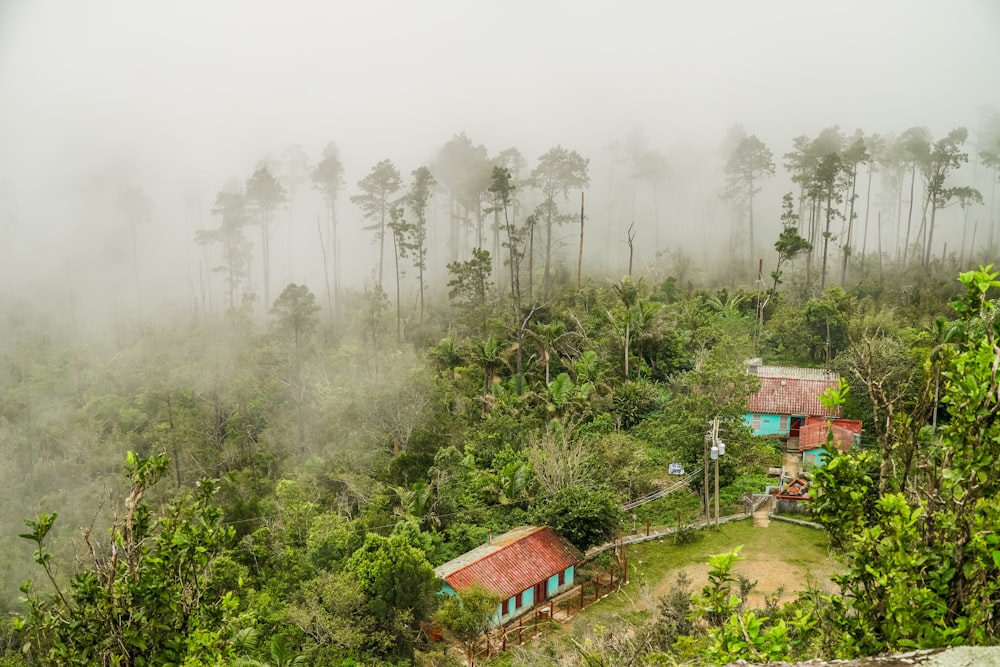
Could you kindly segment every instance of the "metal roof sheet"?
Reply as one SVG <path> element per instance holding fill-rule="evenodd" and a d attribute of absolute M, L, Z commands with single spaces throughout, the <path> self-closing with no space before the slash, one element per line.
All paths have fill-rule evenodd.
<path fill-rule="evenodd" d="M 749 372 L 763 378 L 778 378 L 808 380 L 832 380 L 836 382 L 840 376 L 837 372 L 825 369 L 779 366 L 762 366 L 749 366 Z"/>
<path fill-rule="evenodd" d="M 524 526 L 495 537 L 488 543 L 470 551 L 436 568 L 435 572 L 457 591 L 467 588 L 477 583 L 506 597 L 511 597 L 580 562 L 583 556 L 575 547 L 548 527 Z"/>
<path fill-rule="evenodd" d="M 791 377 L 760 377 L 760 390 L 749 398 L 748 409 L 752 413 L 798 416 L 813 416 L 834 417 L 839 416 L 838 412 L 829 410 L 820 403 L 818 396 L 828 389 L 838 387 L 838 375 L 833 374 L 825 379 L 802 379 Z"/>

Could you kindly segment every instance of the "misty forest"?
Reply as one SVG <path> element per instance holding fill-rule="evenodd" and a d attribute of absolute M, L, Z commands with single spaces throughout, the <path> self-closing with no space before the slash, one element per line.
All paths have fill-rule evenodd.
<path fill-rule="evenodd" d="M 0 170 L 0 666 L 435 665 L 701 665 L 870 656 L 919 648 L 1000 643 L 1000 420 L 1000 200 L 1000 110 L 970 104 L 963 121 L 942 125 L 933 109 L 907 108 L 908 123 L 855 129 L 852 117 L 785 132 L 735 116 L 685 143 L 665 140 L 655 117 L 579 136 L 552 125 L 490 144 L 461 119 L 442 131 L 406 126 L 414 99 L 396 99 L 394 138 L 412 129 L 425 148 L 377 143 L 380 153 L 358 150 L 354 127 L 330 122 L 311 144 L 273 126 L 238 148 L 202 143 L 211 165 L 157 170 L 156 159 L 112 151 L 40 183 Z M 652 528 L 674 526 L 677 545 L 724 528 L 700 526 L 744 511 L 748 494 L 764 494 L 782 460 L 782 443 L 754 435 L 744 415 L 760 381 L 746 366 L 754 358 L 768 365 L 834 370 L 844 381 L 821 401 L 865 425 L 858 443 L 812 471 L 816 493 L 804 515 L 838 566 L 829 582 L 794 581 L 758 606 L 748 594 L 753 584 L 734 574 L 740 543 L 710 557 L 705 581 L 682 582 L 628 612 L 600 613 L 604 600 L 531 642 L 486 657 L 475 649 L 493 629 L 499 594 L 479 587 L 446 596 L 434 568 L 518 526 L 549 526 L 583 553 Z M 612 558 L 615 548 L 591 559 L 588 567 L 637 578 L 643 562 Z M 713 422 L 727 445 L 712 489 L 705 453 Z M 674 466 L 692 472 L 682 490 L 634 509 L 625 505 L 675 481 Z M 44 173 L 41 158 L 19 163 L 24 173 Z"/>

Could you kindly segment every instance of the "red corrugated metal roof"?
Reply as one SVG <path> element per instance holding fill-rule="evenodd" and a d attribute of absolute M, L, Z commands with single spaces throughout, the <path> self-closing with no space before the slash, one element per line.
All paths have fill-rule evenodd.
<path fill-rule="evenodd" d="M 835 417 L 840 415 L 829 410 L 821 404 L 817 397 L 829 388 L 838 388 L 838 376 L 833 374 L 826 380 L 771 377 L 759 377 L 761 387 L 759 391 L 748 399 L 748 408 L 751 413 L 798 416 L 823 416 Z"/>
<path fill-rule="evenodd" d="M 580 562 L 583 556 L 573 545 L 547 527 L 526 526 L 509 532 L 495 538 L 490 542 L 436 568 L 437 574 L 456 590 L 467 588 L 477 583 L 506 597 L 511 597 Z"/>
<path fill-rule="evenodd" d="M 850 420 L 839 420 L 829 423 L 822 421 L 808 423 L 801 428 L 799 439 L 800 451 L 804 452 L 811 449 L 827 447 L 827 437 L 828 431 L 832 431 L 835 445 L 842 451 L 848 449 L 854 445 L 854 436 L 861 433 L 861 422 Z"/>

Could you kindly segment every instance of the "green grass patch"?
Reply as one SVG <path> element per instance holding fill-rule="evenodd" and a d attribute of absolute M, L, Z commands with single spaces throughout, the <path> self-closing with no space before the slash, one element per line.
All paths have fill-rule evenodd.
<path fill-rule="evenodd" d="M 620 613 L 635 610 L 638 602 L 649 589 L 655 590 L 665 581 L 673 581 L 678 571 L 690 565 L 706 563 L 709 556 L 729 551 L 739 545 L 745 545 L 741 553 L 751 558 L 765 556 L 782 560 L 790 564 L 803 565 L 827 562 L 829 557 L 829 540 L 823 531 L 774 520 L 767 528 L 754 528 L 750 519 L 721 525 L 719 531 L 709 528 L 698 531 L 699 539 L 687 544 L 676 544 L 671 535 L 627 547 L 629 583 L 622 587 L 621 591 L 584 611 L 582 618 L 591 613 Z M 804 587 L 808 582 L 789 582 L 788 590 L 793 591 Z"/>

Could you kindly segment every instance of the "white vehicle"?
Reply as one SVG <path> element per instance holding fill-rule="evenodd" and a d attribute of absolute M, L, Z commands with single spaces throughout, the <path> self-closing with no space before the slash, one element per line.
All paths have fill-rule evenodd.
<path fill-rule="evenodd" d="M 680 463 L 671 463 L 668 467 L 668 474 L 670 475 L 681 476 L 685 474 L 683 465 Z"/>

